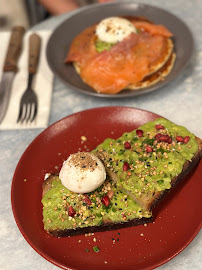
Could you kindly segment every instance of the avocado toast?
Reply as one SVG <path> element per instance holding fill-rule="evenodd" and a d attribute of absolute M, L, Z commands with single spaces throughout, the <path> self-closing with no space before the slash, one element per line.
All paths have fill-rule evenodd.
<path fill-rule="evenodd" d="M 104 184 L 93 192 L 86 194 L 79 194 L 71 192 L 63 186 L 57 174 L 51 176 L 44 182 L 43 189 L 43 197 L 42 201 L 43 205 L 43 215 L 44 229 L 53 235 L 57 237 L 70 236 L 85 233 L 118 229 L 119 228 L 142 224 L 152 221 L 151 212 L 143 210 L 141 206 L 135 202 L 131 196 L 119 190 L 113 182 L 107 179 Z"/>
<path fill-rule="evenodd" d="M 108 178 L 103 185 L 94 191 L 87 194 L 79 194 L 71 192 L 63 186 L 57 174 L 51 175 L 43 184 L 43 194 L 42 196 L 44 229 L 48 232 L 56 237 L 69 236 L 84 233 L 117 229 L 146 223 L 152 221 L 151 210 L 162 197 L 175 186 L 178 181 L 188 174 L 199 160 L 202 152 L 202 147 L 201 140 L 197 138 L 186 129 L 162 118 L 158 118 L 154 122 L 150 122 L 131 132 L 125 133 L 118 139 L 107 139 L 95 149 L 92 152 L 98 156 L 102 161 L 108 174 Z"/>
<path fill-rule="evenodd" d="M 163 118 L 159 118 L 152 122 L 149 122 L 137 129 L 129 133 L 124 133 L 121 137 L 116 140 L 111 139 L 107 139 L 94 150 L 94 151 L 104 163 L 108 173 L 112 179 L 116 182 L 119 188 L 132 196 L 142 207 L 148 211 L 152 209 L 160 198 L 180 181 L 195 165 L 200 159 L 202 151 L 202 141 L 197 138 L 184 127 L 175 124 Z"/>

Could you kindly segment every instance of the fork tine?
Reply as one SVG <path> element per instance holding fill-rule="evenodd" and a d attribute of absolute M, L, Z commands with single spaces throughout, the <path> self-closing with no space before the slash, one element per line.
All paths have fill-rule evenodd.
<path fill-rule="evenodd" d="M 23 111 L 21 119 L 21 123 L 23 123 L 25 121 L 27 113 L 27 107 L 29 107 L 25 104 L 23 104 Z"/>
<path fill-rule="evenodd" d="M 37 114 L 38 109 L 37 104 L 34 104 L 33 102 L 34 111 L 33 115 L 30 121 L 31 121 L 32 123 L 35 118 Z"/>
<path fill-rule="evenodd" d="M 29 122 L 27 121 L 33 122 L 36 117 L 38 110 L 37 101 L 30 103 L 23 103 L 23 101 L 20 105 L 20 109 L 17 121 L 17 123 L 19 122 L 23 123 L 24 121 Z"/>
<path fill-rule="evenodd" d="M 27 123 L 30 119 L 32 112 L 32 104 L 27 104 L 27 113 L 25 119 L 26 117 L 26 121 Z"/>
<path fill-rule="evenodd" d="M 33 102 L 34 103 L 27 104 L 27 108 L 30 108 L 26 110 L 29 112 L 27 113 L 26 122 L 31 121 L 29 122 L 33 122 L 34 118 L 35 119 L 37 112 L 37 105 Z"/>

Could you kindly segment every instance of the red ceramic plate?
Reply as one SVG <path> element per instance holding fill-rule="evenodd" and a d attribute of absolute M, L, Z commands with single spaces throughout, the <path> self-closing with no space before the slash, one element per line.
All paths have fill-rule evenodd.
<path fill-rule="evenodd" d="M 202 171 L 202 161 L 186 179 L 176 187 L 154 211 L 155 221 L 147 226 L 142 225 L 134 227 L 106 232 L 97 233 L 93 236 L 87 236 L 83 235 L 58 239 L 49 235 L 43 230 L 41 197 L 43 180 L 46 172 L 54 172 L 61 168 L 62 163 L 70 154 L 79 150 L 91 150 L 108 137 L 118 138 L 123 132 L 131 131 L 146 122 L 155 119 L 158 115 L 142 110 L 125 107 L 103 107 L 84 111 L 69 116 L 55 123 L 39 135 L 30 145 L 24 153 L 17 166 L 13 179 L 11 197 L 14 216 L 17 224 L 21 232 L 30 245 L 41 255 L 50 262 L 64 269 L 137 269 L 152 269 L 170 260 L 185 248 L 193 239 L 200 230 L 202 222 L 202 199 L 201 195 L 202 185 L 201 177 Z M 97 245 L 101 251 L 95 253 L 92 248 Z M 86 136 L 88 140 L 82 143 L 81 136 Z M 94 236 L 97 241 L 93 241 Z"/>

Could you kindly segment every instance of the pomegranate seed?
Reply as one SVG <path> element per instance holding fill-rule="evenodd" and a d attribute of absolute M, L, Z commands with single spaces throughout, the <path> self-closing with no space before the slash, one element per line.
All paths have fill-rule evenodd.
<path fill-rule="evenodd" d="M 157 125 L 155 125 L 155 127 L 157 130 L 161 129 L 165 129 L 165 127 L 163 125 L 159 124 Z"/>
<path fill-rule="evenodd" d="M 168 142 L 168 144 L 171 144 L 172 143 L 172 139 L 173 138 L 169 137 Z"/>
<path fill-rule="evenodd" d="M 155 138 L 158 142 L 159 140 L 162 135 L 163 134 L 158 133 L 155 135 Z"/>
<path fill-rule="evenodd" d="M 162 134 L 159 139 L 160 141 L 165 142 L 169 142 L 170 140 L 170 136 L 166 135 L 164 135 Z"/>
<path fill-rule="evenodd" d="M 123 167 L 123 171 L 127 171 L 129 169 L 129 165 L 128 162 L 124 162 Z"/>
<path fill-rule="evenodd" d="M 138 137 L 143 137 L 143 130 L 138 130 L 140 129 L 136 130 L 136 133 Z"/>
<path fill-rule="evenodd" d="M 153 148 L 151 146 L 147 145 L 146 146 L 146 151 L 147 153 L 152 152 L 153 152 Z"/>
<path fill-rule="evenodd" d="M 129 142 L 125 142 L 124 145 L 125 149 L 130 149 L 131 148 L 131 144 Z"/>
<path fill-rule="evenodd" d="M 184 142 L 184 138 L 181 136 L 177 136 L 176 139 L 178 142 Z"/>
<path fill-rule="evenodd" d="M 182 141 L 186 144 L 189 142 L 190 138 L 191 137 L 187 136 L 183 138 L 185 139 Z"/>
<path fill-rule="evenodd" d="M 110 198 L 106 195 L 104 195 L 101 200 L 102 202 L 105 206 L 106 207 L 108 207 L 110 204 Z"/>
<path fill-rule="evenodd" d="M 109 199 L 112 199 L 113 197 L 115 192 L 113 191 L 115 190 L 110 190 L 107 192 L 107 197 L 108 195 Z"/>
<path fill-rule="evenodd" d="M 83 202 L 87 204 L 87 205 L 91 205 L 92 203 L 92 202 L 86 195 L 83 200 Z"/>
<path fill-rule="evenodd" d="M 72 217 L 74 217 L 74 216 L 76 213 L 72 206 L 69 206 L 68 209 L 68 215 Z"/>

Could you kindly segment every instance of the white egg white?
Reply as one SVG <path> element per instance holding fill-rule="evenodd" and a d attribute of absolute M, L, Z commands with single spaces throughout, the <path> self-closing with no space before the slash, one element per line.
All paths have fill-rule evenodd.
<path fill-rule="evenodd" d="M 79 167 L 73 166 L 71 162 L 72 155 L 70 155 L 68 159 L 64 162 L 59 174 L 59 177 L 63 185 L 64 186 L 71 191 L 77 193 L 87 193 L 93 191 L 97 188 L 103 184 L 106 178 L 106 172 L 104 166 L 98 157 L 91 153 L 85 153 L 91 156 L 97 163 L 97 167 L 93 170 L 87 169 L 89 170 L 83 170 Z"/>
<path fill-rule="evenodd" d="M 97 25 L 96 30 L 96 34 L 99 40 L 109 43 L 114 43 L 121 42 L 121 41 L 132 33 L 137 33 L 137 31 L 135 27 L 129 20 L 119 17 L 111 17 L 104 19 Z"/>

